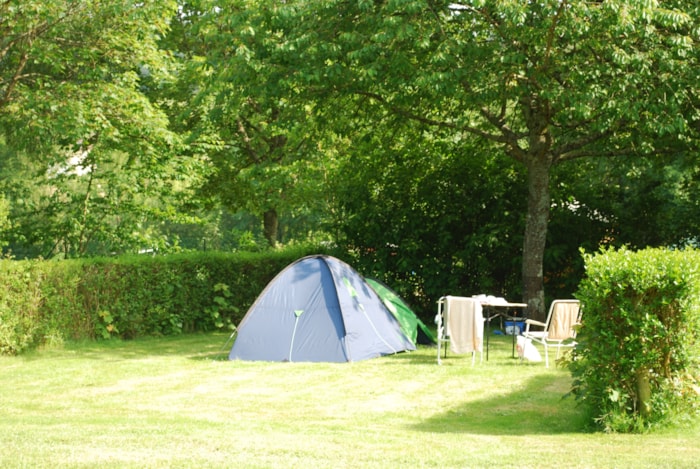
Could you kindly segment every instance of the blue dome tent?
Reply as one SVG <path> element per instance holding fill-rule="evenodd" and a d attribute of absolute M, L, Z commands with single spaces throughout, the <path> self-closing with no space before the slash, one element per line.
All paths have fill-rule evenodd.
<path fill-rule="evenodd" d="M 341 362 L 358 361 L 415 349 L 414 345 L 402 331 L 400 324 L 360 274 L 347 264 L 333 257 L 320 255 L 303 257 L 287 266 L 269 283 L 250 308 L 239 325 L 237 335 L 228 358 L 232 360 L 284 361 L 307 362 Z"/>

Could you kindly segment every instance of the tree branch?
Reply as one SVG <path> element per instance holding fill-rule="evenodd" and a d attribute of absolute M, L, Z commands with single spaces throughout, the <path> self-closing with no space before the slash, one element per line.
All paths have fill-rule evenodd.
<path fill-rule="evenodd" d="M 508 135 L 501 135 L 488 132 L 473 126 L 455 124 L 457 123 L 434 119 L 414 113 L 400 107 L 389 104 L 381 95 L 374 93 L 363 91 L 355 91 L 355 94 L 373 99 L 381 104 L 394 113 L 411 120 L 431 126 L 456 130 L 476 135 L 484 138 L 496 143 L 511 145 L 517 141 L 517 134 L 509 131 L 506 125 L 498 126 L 500 131 L 508 130 Z M 485 117 L 492 116 L 487 110 L 483 109 L 479 112 Z"/>
<path fill-rule="evenodd" d="M 26 50 L 22 56 L 21 55 L 20 61 L 14 74 L 5 88 L 2 98 L 0 100 L 0 108 L 5 107 L 10 100 L 12 93 L 16 86 L 19 82 L 22 76 L 22 72 L 27 63 L 29 56 L 28 52 Z"/>
<path fill-rule="evenodd" d="M 248 134 L 245 124 L 248 122 L 240 117 L 236 120 L 237 124 L 238 132 L 241 136 L 244 147 L 249 156 L 256 164 L 260 162 L 260 160 L 255 150 L 252 146 L 252 138 Z"/>
<path fill-rule="evenodd" d="M 590 156 L 600 156 L 601 152 L 594 150 L 588 150 L 587 147 L 612 135 L 626 127 L 627 122 L 623 120 L 618 123 L 619 124 L 601 131 L 590 133 L 582 137 L 563 144 L 557 148 L 553 149 L 553 153 L 556 161 L 565 161 Z M 631 152 L 632 149 L 620 150 L 626 152 Z"/>
<path fill-rule="evenodd" d="M 13 76 L 6 84 L 6 88 L 0 101 L 0 107 L 5 106 L 11 99 L 11 94 L 21 79 L 29 75 L 21 75 L 28 61 L 30 52 L 34 39 L 41 36 L 58 24 L 75 14 L 83 7 L 78 0 L 67 7 L 65 14 L 60 16 L 52 22 L 45 21 L 34 27 L 20 34 L 8 41 L 6 45 L 0 51 L 0 61 L 4 61 L 12 49 L 22 42 L 26 42 L 27 46 L 22 52 L 20 56 L 20 60 Z M 1 4 L 3 11 L 9 2 L 5 2 Z M 0 80 L 1 84 L 5 80 Z"/>
<path fill-rule="evenodd" d="M 548 68 L 550 64 L 552 48 L 554 40 L 556 27 L 557 27 L 559 20 L 565 8 L 568 8 L 568 1 L 562 0 L 559 5 L 557 12 L 548 30 L 545 50 L 544 57 L 540 71 Z"/>

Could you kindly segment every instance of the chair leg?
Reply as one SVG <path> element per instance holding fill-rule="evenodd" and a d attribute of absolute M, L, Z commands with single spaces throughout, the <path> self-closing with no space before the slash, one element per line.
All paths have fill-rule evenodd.
<path fill-rule="evenodd" d="M 475 364 L 476 351 L 475 349 L 472 353 L 472 366 L 476 365 Z M 483 363 L 483 350 L 478 352 L 480 353 L 480 363 Z"/>
<path fill-rule="evenodd" d="M 544 349 L 545 359 L 546 368 L 550 367 L 549 366 L 548 355 L 548 348 L 546 342 L 542 345 L 544 345 Z"/>

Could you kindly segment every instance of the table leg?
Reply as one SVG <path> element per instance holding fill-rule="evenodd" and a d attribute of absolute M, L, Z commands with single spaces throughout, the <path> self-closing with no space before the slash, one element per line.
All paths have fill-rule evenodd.
<path fill-rule="evenodd" d="M 487 363 L 489 359 L 489 340 L 491 332 L 491 329 L 490 324 L 491 320 L 489 316 L 487 314 L 487 319 L 486 344 L 487 351 L 486 355 Z"/>

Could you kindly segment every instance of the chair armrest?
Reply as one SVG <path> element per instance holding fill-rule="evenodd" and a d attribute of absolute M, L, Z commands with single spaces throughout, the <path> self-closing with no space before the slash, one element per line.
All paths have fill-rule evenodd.
<path fill-rule="evenodd" d="M 535 325 L 543 327 L 546 327 L 546 324 L 542 322 L 531 319 L 526 319 L 525 321 L 527 325 Z"/>

